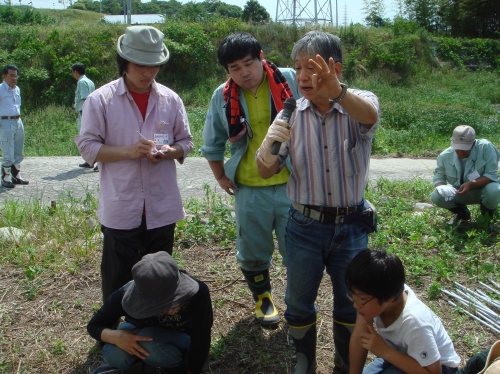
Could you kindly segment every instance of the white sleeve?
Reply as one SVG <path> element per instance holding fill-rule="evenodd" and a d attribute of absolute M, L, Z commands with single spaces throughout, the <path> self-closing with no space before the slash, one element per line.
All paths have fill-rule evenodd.
<path fill-rule="evenodd" d="M 428 325 L 421 326 L 415 325 L 404 338 L 408 348 L 407 354 L 413 358 L 423 367 L 428 366 L 440 360 L 441 358 L 434 335 L 432 327 Z"/>

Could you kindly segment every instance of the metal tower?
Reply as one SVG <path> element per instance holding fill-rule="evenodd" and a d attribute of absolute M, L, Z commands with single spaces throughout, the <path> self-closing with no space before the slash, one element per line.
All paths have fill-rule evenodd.
<path fill-rule="evenodd" d="M 293 24 L 322 23 L 329 23 L 333 26 L 333 22 L 331 0 L 277 0 L 276 15 L 275 21 Z M 338 27 L 338 18 L 336 23 Z"/>

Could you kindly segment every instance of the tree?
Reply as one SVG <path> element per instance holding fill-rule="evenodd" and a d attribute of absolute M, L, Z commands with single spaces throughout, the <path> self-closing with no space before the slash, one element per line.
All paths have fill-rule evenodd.
<path fill-rule="evenodd" d="M 85 0 L 79 0 L 75 2 L 70 6 L 67 8 L 74 9 L 78 9 L 92 11 L 96 12 L 100 12 L 100 5 L 99 1 Z"/>
<path fill-rule="evenodd" d="M 207 12 L 210 14 L 216 14 L 228 18 L 241 18 L 242 14 L 242 10 L 241 7 L 234 5 L 230 5 L 223 2 L 219 0 L 206 0 L 202 3 L 199 3 L 206 7 Z"/>
<path fill-rule="evenodd" d="M 102 12 L 106 14 L 114 15 L 123 14 L 123 4 L 121 1 L 113 0 L 102 0 Z"/>
<path fill-rule="evenodd" d="M 257 0 L 248 0 L 244 7 L 241 19 L 246 22 L 257 23 L 265 23 L 270 21 L 270 15 L 263 6 L 261 6 Z"/>
<path fill-rule="evenodd" d="M 138 5 L 138 9 L 134 11 L 134 13 L 139 14 L 161 14 L 162 12 L 161 8 L 160 7 L 157 2 L 150 1 L 152 2 L 140 3 Z"/>
<path fill-rule="evenodd" d="M 384 0 L 363 0 L 364 7 L 363 8 L 363 13 L 365 16 L 365 21 L 368 26 L 381 27 L 386 24 L 386 20 L 384 20 L 385 11 L 385 7 Z"/>
<path fill-rule="evenodd" d="M 181 12 L 182 7 L 182 3 L 176 0 L 170 0 L 168 1 L 158 1 L 157 3 L 159 6 L 163 14 L 167 17 L 177 17 Z"/>
<path fill-rule="evenodd" d="M 206 7 L 202 3 L 198 3 L 191 1 L 182 6 L 180 15 L 182 19 L 190 22 L 196 22 L 207 18 L 208 14 Z"/>
<path fill-rule="evenodd" d="M 424 28 L 429 31 L 438 31 L 441 21 L 438 13 L 439 9 L 439 0 L 404 0 L 406 14 L 409 20 L 417 23 L 420 27 Z"/>
<path fill-rule="evenodd" d="M 496 38 L 500 37 L 500 1 L 472 0 L 443 0 L 440 10 L 447 25 L 451 26 L 451 33 L 455 36 L 491 38 Z"/>

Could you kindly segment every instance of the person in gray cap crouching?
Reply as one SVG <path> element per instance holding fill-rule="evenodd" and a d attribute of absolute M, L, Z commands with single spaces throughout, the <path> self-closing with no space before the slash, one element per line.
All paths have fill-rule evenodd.
<path fill-rule="evenodd" d="M 201 373 L 210 349 L 213 314 L 209 290 L 205 283 L 195 279 L 180 270 L 172 257 L 164 251 L 144 256 L 132 269 L 133 279 L 110 296 L 92 318 L 86 327 L 91 336 L 104 344 L 102 351 L 104 359 L 107 364 L 99 367 L 92 373 L 117 373 L 126 372 L 136 366 L 142 366 L 142 373 L 152 372 L 155 367 L 167 368 L 167 373 L 180 373 L 197 374 Z M 112 328 L 115 321 L 124 315 L 125 321 L 116 330 Z"/>
<path fill-rule="evenodd" d="M 499 151 L 491 142 L 485 139 L 476 139 L 476 131 L 469 125 L 460 125 L 454 129 L 451 141 L 451 146 L 442 152 L 437 159 L 437 167 L 434 172 L 433 184 L 436 188 L 431 195 L 431 200 L 436 206 L 447 209 L 456 214 L 453 223 L 459 220 L 470 220 L 471 214 L 466 205 L 480 204 L 480 211 L 488 224 L 488 231 L 493 231 L 493 226 L 491 222 L 500 201 L 500 187 L 498 181 L 498 171 Z"/>
<path fill-rule="evenodd" d="M 176 178 L 176 161 L 181 163 L 193 149 L 192 137 L 185 108 L 181 99 L 176 93 L 155 81 L 156 75 L 169 58 L 169 52 L 164 43 L 164 34 L 152 26 L 129 26 L 117 42 L 117 62 L 120 78 L 97 89 L 87 97 L 82 117 L 80 134 L 74 138 L 82 157 L 90 165 L 98 162 L 100 173 L 100 195 L 97 213 L 103 234 L 103 251 L 101 265 L 102 288 L 103 300 L 132 279 L 131 269 L 144 255 L 161 251 L 172 253 L 176 222 L 185 217 L 182 201 Z"/>

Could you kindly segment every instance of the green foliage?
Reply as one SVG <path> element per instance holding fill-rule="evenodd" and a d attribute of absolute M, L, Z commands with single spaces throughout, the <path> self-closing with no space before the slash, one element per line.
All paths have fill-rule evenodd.
<path fill-rule="evenodd" d="M 170 61 L 165 70 L 164 68 L 159 77 L 164 74 L 167 81 L 180 82 L 186 85 L 194 86 L 200 83 L 200 77 L 205 77 L 210 75 L 210 61 L 215 58 L 214 52 L 214 48 L 200 24 L 175 21 L 170 21 L 161 29 L 167 39 L 165 43 L 171 54 Z"/>
<path fill-rule="evenodd" d="M 365 20 L 368 26 L 381 27 L 385 26 L 387 22 L 384 18 L 385 12 L 385 5 L 383 0 L 363 0 L 363 13 L 365 16 Z"/>
<path fill-rule="evenodd" d="M 25 129 L 25 154 L 28 156 L 46 156 L 50 155 L 57 156 L 77 156 L 79 153 L 72 138 L 77 134 L 77 114 L 72 107 L 50 105 L 49 106 L 29 111 L 23 117 L 23 122 Z"/>
<path fill-rule="evenodd" d="M 499 41 L 490 39 L 456 39 L 432 36 L 418 27 L 416 22 L 396 18 L 392 26 L 377 28 L 367 28 L 360 25 L 353 25 L 338 30 L 326 25 L 320 29 L 340 35 L 343 45 L 343 78 L 350 86 L 371 90 L 379 96 L 381 105 L 381 123 L 373 144 L 373 154 L 400 154 L 433 156 L 448 145 L 450 132 L 457 124 L 466 123 L 474 126 L 480 136 L 499 143 L 499 115 L 494 106 L 500 103 L 498 69 L 500 58 Z M 20 67 L 19 82 L 23 98 L 23 119 L 26 130 L 26 155 L 78 155 L 72 139 L 76 132 L 76 114 L 72 109 L 76 84 L 69 67 L 77 60 L 87 64 L 87 74 L 98 87 L 116 78 L 115 58 L 117 37 L 124 32 L 126 25 L 107 25 L 88 18 L 93 12 L 71 9 L 57 13 L 53 11 L 41 12 L 46 18 L 57 19 L 58 25 L 0 25 L 0 60 L 2 64 L 12 63 Z M 165 42 L 171 54 L 170 60 L 157 76 L 158 81 L 169 86 L 180 95 L 186 105 L 194 139 L 196 156 L 201 145 L 201 133 L 209 100 L 214 89 L 227 78 L 227 72 L 217 63 L 216 50 L 222 38 L 235 31 L 248 31 L 257 37 L 267 58 L 280 66 L 293 66 L 290 53 L 296 40 L 315 26 L 300 27 L 271 22 L 264 24 L 249 24 L 235 18 L 224 18 L 214 13 L 197 22 L 187 22 L 178 14 L 170 16 L 165 24 L 155 24 L 166 36 Z M 474 65 L 491 72 L 469 74 L 451 66 Z M 223 6 L 218 2 L 202 2 L 203 9 L 213 11 Z M 452 63 L 440 68 L 435 56 L 436 50 L 442 65 L 446 60 Z M 174 9 L 178 2 L 172 0 L 167 2 Z"/>
<path fill-rule="evenodd" d="M 498 39 L 500 36 L 500 25 L 499 21 L 500 9 L 500 2 L 496 1 L 468 0 L 449 0 L 441 3 L 440 12 L 444 24 L 451 30 L 450 34 L 455 37 L 488 38 L 494 38 Z"/>
<path fill-rule="evenodd" d="M 15 7 L 7 5 L 0 5 L 0 23 L 4 23 L 14 25 L 28 24 L 29 25 L 44 25 L 54 22 L 50 18 L 44 15 L 37 10 L 30 7 Z"/>
<path fill-rule="evenodd" d="M 413 21 L 420 27 L 428 31 L 437 31 L 439 27 L 440 20 L 439 13 L 439 0 L 403 0 L 404 3 L 405 13 L 409 20 Z"/>
<path fill-rule="evenodd" d="M 66 351 L 68 349 L 60 339 L 56 339 L 58 340 L 53 341 L 51 349 L 51 353 L 55 355 L 60 355 Z"/>
<path fill-rule="evenodd" d="M 434 39 L 438 46 L 437 50 L 439 57 L 454 64 L 454 66 L 461 66 L 468 65 L 480 69 L 496 69 L 500 68 L 500 40 L 486 39 L 465 39 L 446 37 L 435 37 Z"/>
<path fill-rule="evenodd" d="M 205 199 L 201 201 L 192 198 L 185 206 L 187 213 L 187 217 L 183 220 L 177 223 L 176 230 L 176 237 L 185 248 L 197 243 L 217 242 L 222 246 L 228 246 L 236 240 L 236 231 L 235 222 L 231 214 L 230 205 L 224 203 L 221 196 L 214 193 L 208 185 L 204 185 L 205 195 Z"/>
<path fill-rule="evenodd" d="M 244 7 L 243 11 L 242 16 L 243 21 L 256 24 L 270 22 L 270 16 L 266 9 L 256 0 L 248 0 Z"/>
<path fill-rule="evenodd" d="M 500 144 L 500 137 L 497 130 L 500 118 L 494 106 L 500 102 L 500 96 L 496 88 L 500 83 L 500 79 L 497 75 L 489 73 L 473 73 L 442 71 L 424 72 L 418 80 L 414 78 L 411 85 L 395 87 L 390 84 L 380 82 L 382 78 L 372 77 L 355 81 L 359 86 L 377 93 L 380 100 L 382 113 L 380 125 L 373 142 L 372 150 L 373 154 L 403 154 L 435 157 L 443 150 L 449 146 L 449 137 L 455 127 L 461 124 L 469 124 L 475 127 L 479 138 L 486 138 L 496 144 Z"/>
<path fill-rule="evenodd" d="M 392 26 L 392 29 L 395 37 L 397 37 L 401 35 L 409 34 L 413 34 L 417 32 L 418 28 L 419 28 L 417 23 L 413 21 L 409 21 L 404 19 L 401 17 L 396 17 Z"/>
<path fill-rule="evenodd" d="M 484 271 L 489 271 L 491 275 L 498 276 L 499 267 L 493 267 L 489 264 L 495 263 L 496 252 L 499 245 L 497 236 L 491 236 L 475 222 L 480 213 L 474 207 L 472 211 L 474 219 L 464 227 L 447 225 L 450 213 L 444 209 L 435 208 L 421 212 L 415 212 L 414 207 L 416 202 L 430 202 L 429 196 L 433 188 L 431 183 L 422 179 L 410 181 L 391 181 L 381 178 L 368 187 L 366 197 L 377 206 L 379 215 L 379 231 L 371 236 L 369 246 L 375 248 L 384 248 L 400 257 L 405 267 L 409 283 L 420 283 L 422 276 L 431 276 L 431 284 L 427 292 L 430 298 L 437 297 L 442 284 L 460 277 L 482 279 Z"/>
<path fill-rule="evenodd" d="M 428 293 L 428 297 L 431 299 L 433 299 L 439 297 L 442 289 L 442 285 L 438 282 L 433 282 L 429 287 Z"/>

